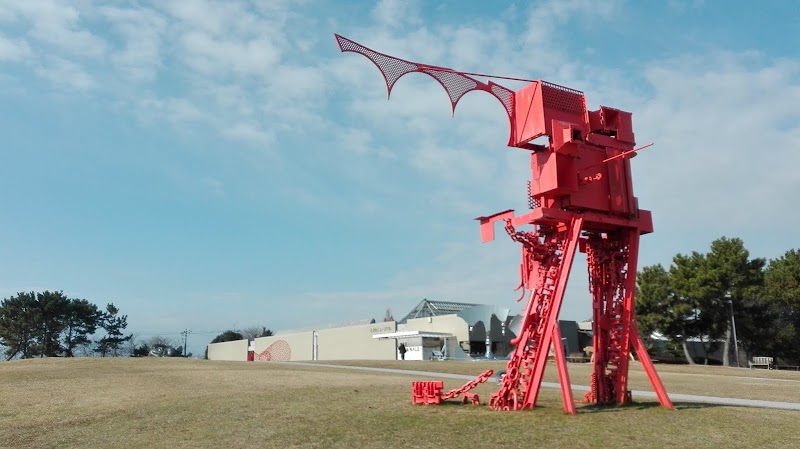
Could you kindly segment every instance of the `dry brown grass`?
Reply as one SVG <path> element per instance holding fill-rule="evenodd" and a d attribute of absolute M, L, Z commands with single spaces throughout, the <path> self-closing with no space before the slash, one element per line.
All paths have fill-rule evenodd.
<path fill-rule="evenodd" d="M 796 371 L 756 370 L 715 366 L 657 365 L 656 369 L 668 392 L 676 393 L 749 399 L 792 402 L 800 403 L 800 372 Z M 363 366 L 475 375 L 491 367 L 496 372 L 505 368 L 505 362 L 405 361 L 389 361 L 383 362 L 363 361 L 351 362 L 317 362 L 321 364 L 348 364 L 358 366 Z M 629 389 L 652 391 L 652 388 L 639 362 L 631 362 L 629 374 Z M 571 383 L 575 385 L 588 385 L 592 365 L 588 363 L 569 363 L 568 367 Z M 546 368 L 544 382 L 558 382 L 556 366 L 551 360 Z"/>
<path fill-rule="evenodd" d="M 0 363 L 0 448 L 166 448 L 241 447 L 374 448 L 551 447 L 732 447 L 781 445 L 785 447 L 800 447 L 800 438 L 796 430 L 800 412 L 678 403 L 675 413 L 655 406 L 653 400 L 643 400 L 632 406 L 601 409 L 582 407 L 577 418 L 563 415 L 557 389 L 543 389 L 537 410 L 514 413 L 491 412 L 487 407 L 463 406 L 457 402 L 439 406 L 415 406 L 410 403 L 410 376 L 291 365 L 144 358 L 140 359 L 56 359 Z M 725 369 L 697 367 L 661 368 L 666 383 L 676 386 L 706 385 L 707 390 L 723 391 L 733 374 L 716 374 Z M 405 362 L 404 368 L 477 374 L 491 363 Z M 798 396 L 793 382 L 773 382 L 762 387 L 784 390 L 786 401 Z M 477 389 L 484 401 L 497 386 L 484 384 Z M 575 383 L 583 383 L 576 364 L 570 366 Z M 741 396 L 738 384 L 730 383 L 728 396 Z M 458 387 L 462 382 L 447 379 L 445 388 Z M 780 378 L 785 373 L 766 373 Z"/>

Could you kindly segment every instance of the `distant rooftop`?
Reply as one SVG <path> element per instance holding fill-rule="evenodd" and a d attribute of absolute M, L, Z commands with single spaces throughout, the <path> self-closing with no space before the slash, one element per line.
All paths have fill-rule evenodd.
<path fill-rule="evenodd" d="M 438 316 L 455 314 L 479 304 L 442 301 L 433 301 L 426 299 L 424 299 L 419 303 L 404 317 L 397 322 L 401 324 L 405 323 L 410 319 Z"/>

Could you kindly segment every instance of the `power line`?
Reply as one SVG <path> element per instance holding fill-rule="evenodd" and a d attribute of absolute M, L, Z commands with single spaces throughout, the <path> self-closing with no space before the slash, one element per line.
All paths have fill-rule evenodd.
<path fill-rule="evenodd" d="M 131 332 L 137 336 L 172 336 L 183 335 L 183 331 L 179 332 L 139 332 L 133 331 Z M 225 330 L 213 330 L 209 331 L 192 331 L 192 334 L 220 334 L 225 332 Z"/>

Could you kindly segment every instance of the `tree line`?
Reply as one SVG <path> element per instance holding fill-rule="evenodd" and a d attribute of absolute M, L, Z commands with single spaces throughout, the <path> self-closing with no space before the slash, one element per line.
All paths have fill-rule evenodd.
<path fill-rule="evenodd" d="M 102 309 L 85 299 L 69 298 L 60 291 L 45 291 L 43 292 L 23 292 L 0 301 L 0 343 L 4 348 L 3 352 L 5 359 L 43 357 L 74 357 L 78 352 L 95 354 L 103 357 L 119 355 L 122 344 L 132 339 L 132 335 L 123 335 L 127 325 L 127 315 L 121 315 L 119 310 L 113 303 L 109 303 Z"/>
<path fill-rule="evenodd" d="M 655 331 L 667 338 L 667 350 L 691 363 L 699 362 L 690 354 L 689 341 L 700 345 L 707 355 L 722 349 L 722 365 L 732 365 L 736 360 L 735 346 L 747 356 L 773 356 L 778 364 L 800 365 L 800 251 L 793 248 L 777 259 L 752 258 L 741 239 L 722 237 L 713 241 L 707 253 L 676 254 L 668 268 L 660 264 L 643 267 L 637 277 L 636 311 L 642 335 L 651 346 L 655 342 L 648 337 Z"/>

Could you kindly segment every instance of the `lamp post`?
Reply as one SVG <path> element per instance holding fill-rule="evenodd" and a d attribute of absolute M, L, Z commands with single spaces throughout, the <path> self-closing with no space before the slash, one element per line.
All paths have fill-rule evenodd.
<path fill-rule="evenodd" d="M 734 314 L 733 304 L 732 300 L 729 298 L 724 301 L 730 305 L 731 321 L 733 333 L 733 337 L 735 350 L 735 359 L 738 367 L 740 367 L 738 344 L 737 334 L 736 329 Z"/>

